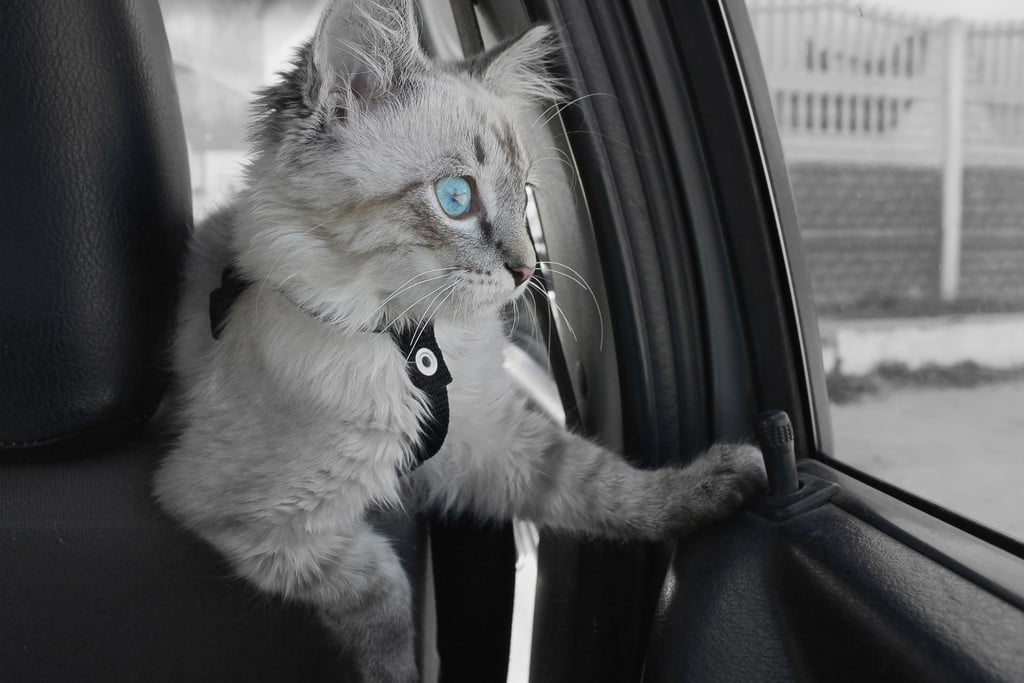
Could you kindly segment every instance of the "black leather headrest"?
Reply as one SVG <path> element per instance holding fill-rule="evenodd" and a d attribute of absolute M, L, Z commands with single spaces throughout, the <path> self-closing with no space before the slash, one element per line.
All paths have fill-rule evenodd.
<path fill-rule="evenodd" d="M 172 331 L 178 279 L 191 220 L 188 160 L 172 64 L 157 0 L 110 0 L 78 2 L 4 0 L 0 5 L 0 233 L 0 446 L 4 452 L 60 443 L 138 423 L 157 405 L 166 380 L 166 353 Z"/>

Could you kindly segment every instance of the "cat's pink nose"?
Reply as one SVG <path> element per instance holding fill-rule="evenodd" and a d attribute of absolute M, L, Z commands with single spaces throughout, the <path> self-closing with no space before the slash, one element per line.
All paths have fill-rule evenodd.
<path fill-rule="evenodd" d="M 512 275 L 516 287 L 520 286 L 530 278 L 535 272 L 534 268 L 521 264 L 511 265 L 513 264 L 505 264 L 506 268 Z"/>

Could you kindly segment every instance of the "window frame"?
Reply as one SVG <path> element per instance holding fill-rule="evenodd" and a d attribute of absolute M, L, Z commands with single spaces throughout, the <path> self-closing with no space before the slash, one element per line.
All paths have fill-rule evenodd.
<path fill-rule="evenodd" d="M 746 102 L 747 122 L 765 174 L 765 189 L 771 199 L 772 215 L 777 231 L 778 262 L 784 266 L 793 303 L 792 331 L 801 341 L 812 420 L 817 426 L 814 450 L 797 454 L 824 465 L 826 469 L 813 465 L 808 468 L 852 492 L 854 502 L 847 504 L 848 511 L 865 520 L 884 525 L 900 537 L 912 542 L 938 560 L 961 567 L 973 577 L 984 580 L 1007 598 L 1012 596 L 1016 604 L 1023 605 L 1024 584 L 1019 584 L 1018 569 L 1010 569 L 1002 553 L 1024 559 L 1024 543 L 959 514 L 954 510 L 921 497 L 836 458 L 816 314 L 811 293 L 809 275 L 803 255 L 798 222 L 780 137 L 755 35 L 744 0 L 711 0 L 719 4 Z M 930 541 L 920 541 L 923 530 L 931 527 Z M 988 550 L 983 550 L 968 538 L 981 542 Z M 960 540 L 937 541 L 944 533 L 947 538 Z M 900 520 L 914 520 L 903 525 Z"/>

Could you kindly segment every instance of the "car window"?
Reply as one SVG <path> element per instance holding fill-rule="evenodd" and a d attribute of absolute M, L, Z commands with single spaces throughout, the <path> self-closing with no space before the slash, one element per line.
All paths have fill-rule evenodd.
<path fill-rule="evenodd" d="M 199 221 L 230 198 L 240 184 L 246 153 L 246 136 L 249 107 L 255 91 L 270 82 L 275 73 L 286 67 L 298 44 L 312 34 L 324 4 L 323 0 L 275 0 L 268 2 L 249 2 L 245 0 L 159 0 L 173 59 L 189 154 L 195 221 Z"/>
<path fill-rule="evenodd" d="M 790 177 L 819 320 L 834 432 L 834 458 L 1016 538 L 1024 538 L 1024 508 L 1016 497 L 1024 482 L 1024 203 L 1024 4 L 1011 0 L 976 0 L 970 3 L 917 0 L 830 1 L 748 0 L 747 4 L 767 78 Z"/>

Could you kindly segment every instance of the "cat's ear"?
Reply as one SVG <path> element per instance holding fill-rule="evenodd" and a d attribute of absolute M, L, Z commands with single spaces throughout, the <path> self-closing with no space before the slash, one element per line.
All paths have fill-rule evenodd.
<path fill-rule="evenodd" d="M 310 95 L 314 105 L 332 107 L 344 118 L 346 108 L 375 100 L 387 95 L 400 86 L 404 75 L 411 70 L 424 67 L 425 58 L 419 46 L 419 37 L 415 14 L 410 0 L 334 0 L 327 8 L 321 18 L 310 47 L 311 72 Z"/>
<path fill-rule="evenodd" d="M 467 61 L 466 66 L 470 72 L 496 93 L 537 103 L 555 100 L 562 96 L 562 87 L 560 81 L 550 73 L 549 67 L 557 45 L 553 29 L 546 25 L 537 25 L 517 38 L 505 42 L 478 56 Z"/>

